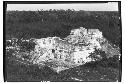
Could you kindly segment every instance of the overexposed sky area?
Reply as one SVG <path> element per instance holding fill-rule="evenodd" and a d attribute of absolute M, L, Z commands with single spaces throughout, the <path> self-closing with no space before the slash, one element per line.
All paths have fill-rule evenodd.
<path fill-rule="evenodd" d="M 73 9 L 77 11 L 79 10 L 92 11 L 118 11 L 118 2 L 109 2 L 107 3 L 78 3 L 74 4 L 76 3 L 68 4 L 7 4 L 7 10 L 19 10 L 20 11 L 25 10 L 26 11 L 31 10 L 31 11 L 43 9 L 43 10 L 56 9 L 62 9 L 66 10 L 69 9 Z"/>

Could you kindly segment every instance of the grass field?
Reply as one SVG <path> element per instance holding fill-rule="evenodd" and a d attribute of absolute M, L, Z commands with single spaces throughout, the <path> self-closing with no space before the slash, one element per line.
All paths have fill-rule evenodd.
<path fill-rule="evenodd" d="M 62 81 L 68 81 L 66 82 L 71 81 L 69 82 L 74 81 L 80 81 L 78 80 L 86 81 L 108 81 L 112 82 L 114 81 L 118 81 L 119 77 L 120 70 L 119 69 L 119 65 L 118 65 L 119 63 L 118 58 L 113 59 L 113 58 L 102 60 L 101 61 L 88 63 L 84 65 L 80 66 L 67 70 L 63 71 L 59 73 L 57 73 L 52 70 L 48 67 L 44 67 L 40 69 L 39 68 L 37 65 L 26 65 L 21 63 L 17 61 L 12 57 L 8 57 L 6 61 L 6 76 L 7 74 L 6 80 L 10 82 L 18 82 L 16 81 L 21 82 L 19 81 L 24 82 L 38 81 L 36 82 L 44 81 L 49 81 L 56 82 L 60 81 L 64 82 Z M 79 79 L 79 80 L 72 79 L 72 78 L 76 78 Z"/>

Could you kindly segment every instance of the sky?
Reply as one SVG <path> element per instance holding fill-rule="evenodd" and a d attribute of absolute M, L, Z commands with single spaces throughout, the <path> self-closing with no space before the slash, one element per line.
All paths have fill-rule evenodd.
<path fill-rule="evenodd" d="M 56 9 L 62 9 L 66 10 L 69 9 L 73 9 L 77 11 L 81 10 L 90 11 L 118 11 L 118 2 L 109 2 L 107 3 L 78 3 L 74 4 L 76 3 L 70 4 L 7 4 L 7 10 L 20 10 L 18 11 L 25 10 L 26 11 L 31 10 L 31 11 L 43 9 L 43 10 Z"/>

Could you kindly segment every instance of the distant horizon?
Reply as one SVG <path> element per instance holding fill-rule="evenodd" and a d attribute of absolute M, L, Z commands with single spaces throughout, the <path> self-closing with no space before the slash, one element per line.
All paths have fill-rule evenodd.
<path fill-rule="evenodd" d="M 58 10 L 62 10 L 60 9 L 65 10 L 69 10 L 67 9 L 78 11 L 82 10 L 85 11 L 118 11 L 118 2 L 109 2 L 107 3 L 78 3 L 80 4 L 77 3 L 73 4 L 75 3 L 71 4 L 67 4 L 69 3 L 63 4 L 7 4 L 7 11 L 34 11 L 41 10 L 46 11 L 51 9 L 54 10 L 52 9 Z"/>
<path fill-rule="evenodd" d="M 7 11 L 50 11 L 51 9 L 48 10 L 44 10 L 44 9 L 38 9 L 38 10 L 7 10 Z M 68 9 L 63 11 L 71 10 L 71 11 L 88 11 L 88 12 L 92 12 L 92 11 L 88 11 L 88 10 L 73 10 L 73 9 Z M 52 11 L 56 10 L 57 12 L 58 10 L 63 10 L 63 9 L 52 9 Z M 117 10 L 116 11 L 112 11 L 112 12 L 118 12 Z M 105 9 L 104 11 L 106 11 Z M 93 10 L 94 11 L 94 10 Z M 103 12 L 103 11 L 102 11 Z M 108 12 L 108 11 L 107 12 Z M 109 11 L 110 12 L 110 11 Z"/>

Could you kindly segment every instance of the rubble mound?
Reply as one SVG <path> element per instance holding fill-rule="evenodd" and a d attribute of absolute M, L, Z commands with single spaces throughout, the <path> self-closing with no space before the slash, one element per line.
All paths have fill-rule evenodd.
<path fill-rule="evenodd" d="M 36 43 L 34 50 L 30 51 L 29 55 L 28 53 L 25 53 L 26 56 L 31 57 L 27 59 L 30 63 L 34 64 L 38 64 L 40 67 L 45 65 L 51 68 L 55 71 L 58 72 L 71 68 L 86 64 L 87 63 L 93 61 L 101 60 L 103 57 L 103 55 L 101 55 L 101 52 L 105 52 L 106 56 L 106 58 L 112 57 L 115 55 L 120 55 L 119 48 L 117 47 L 114 48 L 108 41 L 107 39 L 103 37 L 102 32 L 97 29 L 86 29 L 82 27 L 79 27 L 81 28 L 71 30 L 71 34 L 66 37 L 62 39 L 59 37 L 50 37 L 38 39 L 34 39 L 35 45 Z M 20 59 L 22 55 L 19 51 L 18 53 L 14 55 L 18 56 Z"/>

